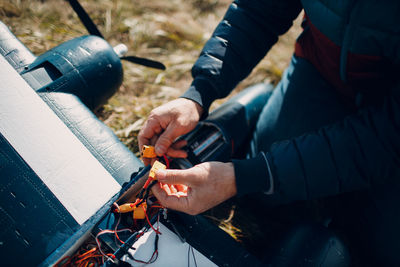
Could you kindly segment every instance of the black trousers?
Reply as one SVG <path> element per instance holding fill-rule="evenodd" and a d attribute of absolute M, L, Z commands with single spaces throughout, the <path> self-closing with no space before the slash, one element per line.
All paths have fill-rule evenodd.
<path fill-rule="evenodd" d="M 272 207 L 267 197 L 260 194 L 247 197 L 240 201 L 247 207 L 256 206 L 255 211 L 264 225 L 263 230 L 267 232 L 266 245 L 276 239 L 283 237 L 290 227 L 294 227 L 307 221 L 313 223 L 324 224 L 337 232 L 345 241 L 349 248 L 353 264 L 363 266 L 400 266 L 400 181 L 380 188 L 374 188 L 369 191 L 355 192 L 318 200 L 291 204 L 279 207 Z M 274 142 L 291 138 L 317 129 L 343 119 L 354 112 L 344 104 L 332 86 L 327 83 L 309 62 L 301 58 L 293 57 L 291 64 L 285 72 L 282 79 L 273 92 L 260 116 L 251 142 L 249 154 L 254 157 L 259 151 L 268 151 L 270 146 Z"/>

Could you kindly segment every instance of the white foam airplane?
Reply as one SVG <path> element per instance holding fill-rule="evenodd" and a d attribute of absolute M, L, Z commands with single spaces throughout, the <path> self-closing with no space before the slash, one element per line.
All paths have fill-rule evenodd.
<path fill-rule="evenodd" d="M 96 234 L 107 227 L 113 232 L 118 216 L 110 211 L 112 204 L 137 193 L 139 181 L 146 176 L 147 168 L 140 172 L 143 163 L 120 142 L 113 132 L 96 117 L 92 111 L 102 105 L 119 87 L 122 81 L 122 72 L 121 58 L 151 67 L 164 68 L 161 63 L 132 56 L 122 57 L 123 45 L 113 49 L 103 38 L 77 1 L 69 1 L 88 28 L 91 35 L 79 37 L 62 44 L 37 57 L 30 52 L 9 30 L 6 25 L 0 22 L 0 252 L 3 266 L 48 266 L 57 264 L 68 256 L 72 257 L 86 241 L 95 240 Z M 150 264 L 157 266 L 238 266 L 244 263 L 254 265 L 258 262 L 229 237 L 202 217 L 169 212 L 166 218 L 162 217 L 161 222 L 155 222 L 157 216 L 153 216 L 152 222 L 159 227 L 162 234 L 158 239 L 158 258 Z M 128 264 L 133 266 L 142 265 L 137 259 L 149 259 L 154 251 L 155 232 L 148 225 L 138 232 L 146 232 L 140 237 L 134 231 L 124 235 L 125 245 L 112 238 L 102 238 L 98 242 L 115 256 L 103 258 L 105 266 Z M 220 157 L 231 148 L 231 137 L 224 135 L 220 126 L 209 123 L 204 124 L 188 137 L 203 146 L 194 156 L 203 161 Z M 232 104 L 244 106 L 262 101 L 261 92 L 254 90 Z M 177 162 L 178 167 L 190 166 L 191 161 Z M 221 112 L 216 111 L 214 117 L 218 118 Z"/>

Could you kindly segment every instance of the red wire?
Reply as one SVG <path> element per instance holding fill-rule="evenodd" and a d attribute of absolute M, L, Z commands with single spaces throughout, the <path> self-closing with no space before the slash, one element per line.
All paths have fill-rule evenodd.
<path fill-rule="evenodd" d="M 99 249 L 99 252 L 104 256 L 109 256 L 103 252 L 101 248 L 101 245 L 99 240 L 99 236 L 104 234 L 109 233 L 115 234 L 117 232 L 128 231 L 132 232 L 132 230 L 130 229 L 122 229 L 118 230 L 103 230 L 99 232 L 96 236 L 95 241 L 96 239 L 96 243 Z M 113 255 L 112 253 L 111 255 Z"/>
<path fill-rule="evenodd" d="M 121 218 L 122 215 L 120 213 L 120 209 L 118 205 L 119 204 L 114 203 L 117 207 L 119 214 L 118 220 L 114 229 L 114 231 L 115 235 L 119 242 L 120 241 L 123 245 L 125 242 L 120 239 L 117 232 L 118 228 Z"/>
<path fill-rule="evenodd" d="M 118 230 L 118 226 L 120 222 L 121 217 L 120 210 L 118 204 L 114 203 L 120 216 L 119 217 L 116 225 L 114 229 L 115 230 L 103 230 L 98 233 L 95 238 L 99 251 L 103 256 L 103 263 L 104 261 L 104 257 L 106 256 L 110 256 L 114 258 L 115 258 L 115 254 L 106 254 L 102 251 L 100 242 L 98 237 L 103 234 L 108 233 L 114 233 L 115 236 L 118 240 L 120 242 L 123 244 L 126 243 L 120 239 L 118 235 L 118 232 L 125 231 L 129 231 L 133 232 L 129 229 L 124 229 Z M 145 208 L 142 205 L 142 208 L 145 214 L 146 219 L 152 230 L 158 235 L 162 234 L 160 233 L 158 226 L 156 230 L 151 223 Z M 145 183 L 142 189 L 146 189 L 153 180 L 153 179 L 149 177 Z M 138 260 L 137 261 L 145 264 L 150 263 L 156 253 L 158 253 L 158 250 L 155 250 L 152 255 L 149 261 L 147 262 L 142 261 Z M 168 169 L 170 164 L 168 159 L 164 154 L 164 158 L 166 165 Z M 138 203 L 142 201 L 142 199 L 137 198 L 135 202 L 131 205 L 135 207 Z M 163 207 L 158 205 L 157 206 L 153 206 L 151 207 L 157 208 L 161 208 Z M 90 253 L 89 251 L 81 255 L 81 257 L 84 257 L 82 256 Z M 92 257 L 93 256 L 88 256 L 90 257 L 85 257 L 84 259 L 80 260 L 81 262 L 85 259 Z M 139 237 L 143 235 L 143 233 L 140 233 L 136 236 Z"/>
<path fill-rule="evenodd" d="M 117 233 L 120 232 L 124 231 L 128 231 L 132 232 L 132 230 L 128 228 L 124 228 L 124 229 L 115 230 L 114 232 L 118 240 L 123 244 L 126 243 L 120 239 Z"/>
<path fill-rule="evenodd" d="M 115 259 L 117 257 L 113 254 L 110 253 L 106 254 L 107 256 L 113 258 L 111 259 Z"/>
<path fill-rule="evenodd" d="M 166 155 L 163 155 L 164 160 L 166 164 L 166 168 L 169 169 L 170 162 L 169 161 L 169 160 Z"/>
<path fill-rule="evenodd" d="M 132 205 L 132 206 L 136 206 L 142 199 L 136 199 L 136 200 Z"/>
<path fill-rule="evenodd" d="M 151 182 L 152 181 L 154 180 L 150 177 L 149 177 L 145 183 L 143 187 L 145 190 Z"/>
<path fill-rule="evenodd" d="M 144 211 L 146 219 L 148 223 L 153 230 L 156 234 L 161 234 L 158 229 L 156 230 L 151 223 L 149 219 L 146 211 L 144 207 L 142 207 Z"/>

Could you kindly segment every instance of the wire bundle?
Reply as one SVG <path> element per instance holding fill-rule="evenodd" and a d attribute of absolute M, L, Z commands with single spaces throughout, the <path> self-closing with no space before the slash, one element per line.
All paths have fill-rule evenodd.
<path fill-rule="evenodd" d="M 66 267 L 70 266 L 79 267 L 95 267 L 99 266 L 104 263 L 105 257 L 112 258 L 113 254 L 108 253 L 106 254 L 103 253 L 96 244 L 88 244 L 87 247 L 89 249 L 81 249 L 76 253 L 72 256 L 66 256 L 59 261 L 59 262 L 54 265 L 56 267 Z"/>
<path fill-rule="evenodd" d="M 113 206 L 111 210 L 118 218 L 116 225 L 113 229 L 104 229 L 97 233 L 95 237 L 95 243 L 92 243 L 84 248 L 79 249 L 74 255 L 62 258 L 55 266 L 60 267 L 72 266 L 77 267 L 94 267 L 99 266 L 105 262 L 105 260 L 113 260 L 117 257 L 112 253 L 108 253 L 107 249 L 102 248 L 101 240 L 99 237 L 106 234 L 110 234 L 114 235 L 114 242 L 119 248 L 126 243 L 119 237 L 118 233 L 125 232 L 136 233 L 135 241 L 141 237 L 147 230 L 145 229 L 140 230 L 143 226 L 143 224 L 139 224 L 134 215 L 133 225 L 129 228 L 118 229 L 121 221 L 122 213 L 127 212 L 134 212 L 135 209 L 142 209 L 144 216 L 143 218 L 148 225 L 155 233 L 154 250 L 149 260 L 135 259 L 132 255 L 128 254 L 131 259 L 139 263 L 148 264 L 155 262 L 158 257 L 158 242 L 160 233 L 159 228 L 159 219 L 161 206 L 156 202 L 149 204 L 148 202 L 151 188 L 159 182 L 153 177 L 155 175 L 150 175 L 138 194 L 134 203 L 127 203 L 122 206 L 126 209 L 122 210 L 117 203 L 113 203 Z M 157 228 L 154 227 L 149 218 L 149 210 L 153 215 L 157 213 Z M 169 168 L 169 160 L 165 155 L 163 158 L 167 168 Z"/>

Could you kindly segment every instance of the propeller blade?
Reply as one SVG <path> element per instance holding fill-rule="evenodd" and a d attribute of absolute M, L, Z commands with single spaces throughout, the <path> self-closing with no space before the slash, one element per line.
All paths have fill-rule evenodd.
<path fill-rule="evenodd" d="M 89 34 L 98 36 L 104 39 L 103 35 L 101 33 L 97 27 L 84 9 L 78 1 L 79 0 L 67 0 L 73 9 L 76 13 L 83 24 L 86 28 L 88 30 Z M 145 66 L 162 70 L 166 69 L 165 65 L 160 62 L 134 56 L 126 56 L 124 57 L 120 57 L 121 60 L 125 60 L 134 63 Z"/>
<path fill-rule="evenodd" d="M 97 27 L 84 9 L 78 1 L 79 0 L 68 0 L 68 1 L 73 9 L 76 13 L 83 24 L 89 33 L 89 34 L 98 36 L 104 39 L 103 35 L 101 33 L 98 29 Z"/>
<path fill-rule="evenodd" d="M 126 56 L 119 58 L 122 60 L 124 60 L 141 65 L 148 67 L 154 68 L 156 69 L 165 70 L 166 68 L 164 64 L 160 62 L 144 58 L 142 58 L 134 56 Z"/>

